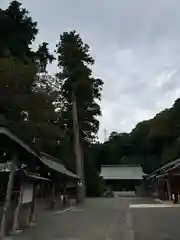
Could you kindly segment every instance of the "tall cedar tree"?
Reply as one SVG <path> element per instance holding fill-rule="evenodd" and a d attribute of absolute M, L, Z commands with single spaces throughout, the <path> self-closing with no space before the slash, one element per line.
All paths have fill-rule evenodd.
<path fill-rule="evenodd" d="M 91 142 L 95 139 L 99 126 L 99 122 L 96 118 L 101 115 L 100 107 L 96 101 L 101 99 L 101 93 L 103 81 L 92 77 L 91 66 L 95 63 L 89 52 L 89 46 L 86 44 L 84 44 L 79 34 L 74 31 L 70 32 L 64 32 L 60 37 L 60 41 L 57 46 L 58 64 L 59 68 L 59 72 L 57 76 L 62 87 L 62 94 L 65 100 L 64 112 L 63 113 L 64 124 L 67 129 L 71 132 L 72 128 L 72 91 L 74 91 L 76 96 L 77 105 L 78 117 L 80 132 L 81 139 L 86 141 Z"/>
<path fill-rule="evenodd" d="M 17 1 L 12 1 L 6 10 L 0 9 L 0 33 L 1 31 L 0 40 L 0 57 L 14 57 L 22 60 L 29 59 L 34 60 L 39 65 L 39 69 L 41 72 L 46 71 L 47 64 L 52 62 L 54 59 L 53 55 L 49 53 L 48 47 L 48 43 L 44 42 L 40 45 L 39 44 L 39 49 L 35 52 L 31 49 L 31 45 L 35 39 L 38 32 L 37 26 L 37 22 L 33 21 L 28 12 L 27 9 L 21 7 L 21 3 Z"/>
<path fill-rule="evenodd" d="M 1 34 L 0 39 L 0 56 L 11 56 L 23 58 L 32 55 L 32 52 L 29 46 L 35 39 L 36 36 L 38 32 L 37 25 L 37 23 L 32 21 L 32 18 L 28 15 L 28 11 L 24 8 L 21 8 L 21 4 L 17 1 L 12 1 L 8 7 L 8 8 L 4 10 L 0 9 L 0 30 Z"/>
<path fill-rule="evenodd" d="M 31 49 L 31 44 L 35 39 L 38 32 L 37 23 L 33 21 L 26 9 L 21 7 L 21 3 L 17 1 L 12 1 L 6 9 L 0 9 L 0 81 L 0 114 L 4 114 L 13 130 L 21 137 L 28 142 L 33 143 L 41 150 L 45 148 L 46 150 L 60 147 L 59 146 L 59 140 L 61 133 L 58 121 L 58 116 L 55 110 L 54 102 L 57 101 L 56 96 L 57 95 L 53 90 L 52 82 L 54 78 L 47 75 L 46 70 L 47 64 L 53 60 L 53 56 L 49 52 L 47 43 L 42 43 L 36 52 Z M 23 127 L 26 131 L 21 131 Z"/>

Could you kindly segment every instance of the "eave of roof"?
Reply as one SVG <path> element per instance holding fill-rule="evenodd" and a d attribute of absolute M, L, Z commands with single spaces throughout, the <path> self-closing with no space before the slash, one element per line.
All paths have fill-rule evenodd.
<path fill-rule="evenodd" d="M 0 126 L 0 135 L 5 135 L 11 139 L 13 141 L 18 144 L 28 152 L 36 157 L 38 157 L 37 153 L 29 146 L 20 139 L 13 133 L 7 128 L 2 126 Z"/>
<path fill-rule="evenodd" d="M 134 166 L 126 165 L 117 165 L 115 166 L 109 166 L 105 167 L 103 166 L 101 167 L 101 171 L 100 176 L 103 177 L 104 180 L 122 180 L 122 179 L 126 180 L 130 179 L 135 180 L 142 180 L 144 175 L 144 173 L 142 167 L 139 165 Z"/>
<path fill-rule="evenodd" d="M 0 126 L 0 135 L 4 135 L 6 136 L 19 145 L 23 148 L 29 153 L 33 155 L 39 159 L 42 163 L 55 171 L 73 178 L 79 178 L 78 176 L 71 172 L 67 169 L 64 166 L 59 160 L 53 157 L 48 154 L 42 152 L 40 157 L 30 146 L 29 146 L 25 143 L 13 133 L 6 127 L 2 126 Z"/>
<path fill-rule="evenodd" d="M 160 168 L 159 168 L 147 176 L 147 180 L 158 177 L 158 176 L 162 176 L 162 175 L 167 173 L 171 171 L 176 169 L 176 168 L 180 167 L 180 158 L 179 158 L 175 160 L 166 164 Z"/>
<path fill-rule="evenodd" d="M 50 179 L 46 178 L 43 177 L 34 173 L 26 172 L 25 171 L 25 175 L 30 178 L 33 179 L 45 181 L 52 181 Z"/>
<path fill-rule="evenodd" d="M 138 167 L 142 168 L 143 167 L 139 164 L 128 164 L 130 165 L 126 164 L 120 164 L 118 165 L 101 165 L 101 167 L 113 167 L 117 168 L 118 167 L 123 167 L 121 168 L 126 167 L 131 167 L 129 168 L 134 167 Z"/>
<path fill-rule="evenodd" d="M 43 177 L 38 174 L 26 171 L 27 170 L 23 170 L 24 175 L 29 178 L 37 180 L 50 181 L 52 181 L 50 179 L 46 178 Z M 4 173 L 9 174 L 10 173 L 10 169 L 8 168 L 4 168 L 6 169 L 0 169 L 0 173 Z M 17 175 L 20 169 L 17 169 L 16 171 Z"/>
<path fill-rule="evenodd" d="M 41 155 L 40 159 L 43 163 L 45 165 L 51 169 L 64 175 L 74 178 L 79 178 L 78 176 L 71 172 L 67 169 L 65 167 L 57 158 L 55 158 L 48 154 L 42 152 Z"/>

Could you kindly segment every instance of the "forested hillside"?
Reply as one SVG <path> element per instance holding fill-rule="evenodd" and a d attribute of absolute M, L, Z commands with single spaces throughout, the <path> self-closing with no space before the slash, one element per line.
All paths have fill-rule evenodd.
<path fill-rule="evenodd" d="M 122 133 L 112 132 L 109 137 L 108 141 L 107 141 L 102 144 L 96 144 L 94 147 L 95 157 L 98 167 L 102 164 L 141 164 L 147 174 L 151 172 L 160 166 L 179 157 L 180 157 L 180 99 L 177 99 L 171 108 L 165 110 L 159 113 L 152 119 L 138 123 L 131 133 Z"/>

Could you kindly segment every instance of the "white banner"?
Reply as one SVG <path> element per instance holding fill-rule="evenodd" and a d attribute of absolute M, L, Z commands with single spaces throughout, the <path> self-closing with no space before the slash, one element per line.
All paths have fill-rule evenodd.
<path fill-rule="evenodd" d="M 27 184 L 27 182 L 24 186 L 23 196 L 22 199 L 22 203 L 27 203 L 32 201 L 33 191 L 33 185 L 31 184 Z"/>

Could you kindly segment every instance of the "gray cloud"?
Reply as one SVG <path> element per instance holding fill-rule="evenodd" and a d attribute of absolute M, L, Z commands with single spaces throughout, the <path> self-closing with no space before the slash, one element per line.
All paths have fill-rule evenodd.
<path fill-rule="evenodd" d="M 103 137 L 103 133 L 105 128 L 110 132 L 115 130 L 118 131 L 130 131 L 135 125 L 139 121 L 153 117 L 156 113 L 165 108 L 171 106 L 175 99 L 180 96 L 180 22 L 180 16 L 179 12 L 180 4 L 179 0 L 117 0 L 79 0 L 75 1 L 69 0 L 55 0 L 51 1 L 45 0 L 33 1 L 23 0 L 23 5 L 28 8 L 33 18 L 38 21 L 38 25 L 40 30 L 36 43 L 37 44 L 44 40 L 50 42 L 50 46 L 53 50 L 61 32 L 76 29 L 87 43 L 91 46 L 91 51 L 96 63 L 93 69 L 94 75 L 103 79 L 105 81 L 101 105 L 103 116 L 99 118 L 101 123 L 99 136 L 102 141 Z M 49 67 L 51 72 L 55 72 L 56 68 L 55 64 Z M 2 0 L 1 6 L 7 6 L 7 0 Z"/>

